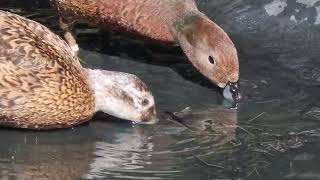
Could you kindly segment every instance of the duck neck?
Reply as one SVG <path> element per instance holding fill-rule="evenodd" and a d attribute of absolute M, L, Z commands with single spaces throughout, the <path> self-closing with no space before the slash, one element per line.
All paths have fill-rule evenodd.
<path fill-rule="evenodd" d="M 174 22 L 172 26 L 172 32 L 178 40 L 181 35 L 184 35 L 186 30 L 191 31 L 194 33 L 195 33 L 200 30 L 199 29 L 200 27 L 195 26 L 195 22 L 200 20 L 199 19 L 207 18 L 206 17 L 203 13 L 202 13 L 198 11 L 192 11 L 179 18 L 175 21 Z"/>
<path fill-rule="evenodd" d="M 101 82 L 102 74 L 101 76 L 102 70 L 96 69 L 94 69 L 84 68 L 87 74 L 89 87 L 93 91 L 95 99 L 95 108 L 96 112 L 98 111 L 102 111 L 107 101 L 104 97 L 103 92 L 104 94 L 109 93 L 104 91 L 106 91 L 106 87 Z"/>
<path fill-rule="evenodd" d="M 196 16 L 202 14 L 198 9 L 194 1 L 195 0 L 168 0 L 171 2 L 166 2 L 167 6 L 167 7 L 164 13 L 164 16 L 166 16 L 165 21 L 166 19 L 166 24 L 169 26 L 172 33 L 174 37 L 178 38 L 179 31 L 182 27 L 180 26 L 183 26 L 189 23 L 193 16 Z"/>

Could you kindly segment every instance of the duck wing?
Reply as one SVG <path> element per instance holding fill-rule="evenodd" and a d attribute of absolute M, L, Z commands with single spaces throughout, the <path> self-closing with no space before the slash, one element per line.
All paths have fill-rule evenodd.
<path fill-rule="evenodd" d="M 72 51 L 68 45 L 58 36 L 53 33 L 47 28 L 36 22 L 8 12 L 0 11 L 0 125 L 28 128 L 41 129 L 68 127 L 72 125 L 78 124 L 91 117 L 94 111 L 94 99 L 93 94 L 88 85 L 85 72 L 81 66 L 77 57 L 73 55 Z"/>
<path fill-rule="evenodd" d="M 22 17 L 18 15 L 0 10 L 0 17 L 1 39 L 0 44 L 4 47 L 9 51 L 15 51 L 20 57 L 24 55 L 24 58 L 19 58 L 15 59 L 14 63 L 19 66 L 22 66 L 29 69 L 34 69 L 39 70 L 49 66 L 54 67 L 55 65 L 59 65 L 62 67 L 74 67 L 80 70 L 82 69 L 77 56 L 74 56 L 71 49 L 64 40 L 52 32 L 46 27 L 36 22 Z M 25 60 L 30 59 L 32 60 Z"/>

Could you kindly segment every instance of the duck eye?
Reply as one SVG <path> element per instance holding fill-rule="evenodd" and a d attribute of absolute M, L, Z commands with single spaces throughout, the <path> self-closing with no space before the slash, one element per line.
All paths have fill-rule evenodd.
<path fill-rule="evenodd" d="M 215 61 L 213 57 L 211 56 L 209 56 L 208 59 L 211 64 L 215 64 Z"/>
<path fill-rule="evenodd" d="M 148 99 L 143 99 L 141 103 L 142 103 L 143 106 L 145 106 L 149 104 L 149 103 Z"/>

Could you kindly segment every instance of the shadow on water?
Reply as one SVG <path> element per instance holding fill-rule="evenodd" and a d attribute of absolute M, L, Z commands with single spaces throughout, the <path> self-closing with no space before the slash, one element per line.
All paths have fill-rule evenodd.
<path fill-rule="evenodd" d="M 236 111 L 225 108 L 220 93 L 189 64 L 179 48 L 157 44 L 114 33 L 98 31 L 84 24 L 77 25 L 78 39 L 81 48 L 80 57 L 88 63 L 84 66 L 132 73 L 136 74 L 146 82 L 155 96 L 158 111 L 161 115 L 161 122 L 153 126 L 135 125 L 98 114 L 92 122 L 71 129 L 45 132 L 21 131 L 1 129 L 0 133 L 3 138 L 0 150 L 0 178 L 33 179 L 75 178 L 92 179 L 251 179 L 320 179 L 319 159 L 320 81 L 319 47 L 320 39 L 320 1 L 280 0 L 257 1 L 251 0 L 217 0 L 213 1 L 199 0 L 199 8 L 207 14 L 227 31 L 234 41 L 239 52 L 241 68 L 241 87 L 244 98 Z M 0 3 L 1 8 L 16 8 L 16 12 L 44 24 L 57 33 L 62 33 L 57 25 L 57 17 L 54 11 L 50 9 L 45 1 L 8 1 Z M 192 111 L 187 111 L 186 106 L 192 107 Z"/>

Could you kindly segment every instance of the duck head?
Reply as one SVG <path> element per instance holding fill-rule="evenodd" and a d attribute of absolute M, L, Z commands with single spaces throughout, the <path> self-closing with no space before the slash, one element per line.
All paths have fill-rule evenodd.
<path fill-rule="evenodd" d="M 156 114 L 155 103 L 154 99 L 151 93 L 143 81 L 136 76 L 132 74 L 111 71 L 99 70 L 95 70 L 87 69 L 89 76 L 89 83 L 92 90 L 94 91 L 96 100 L 96 111 L 101 111 L 115 117 L 132 121 L 136 123 L 147 124 L 155 124 L 158 120 Z"/>
<path fill-rule="evenodd" d="M 239 63 L 236 49 L 233 43 L 225 32 L 216 24 L 203 14 L 197 11 L 189 14 L 176 21 L 174 25 L 174 31 L 177 35 L 177 39 L 179 42 L 181 47 L 193 65 L 197 69 L 212 82 L 221 88 L 224 88 L 224 96 L 226 99 L 230 99 L 234 101 L 239 101 L 241 97 L 238 84 L 239 76 Z"/>

